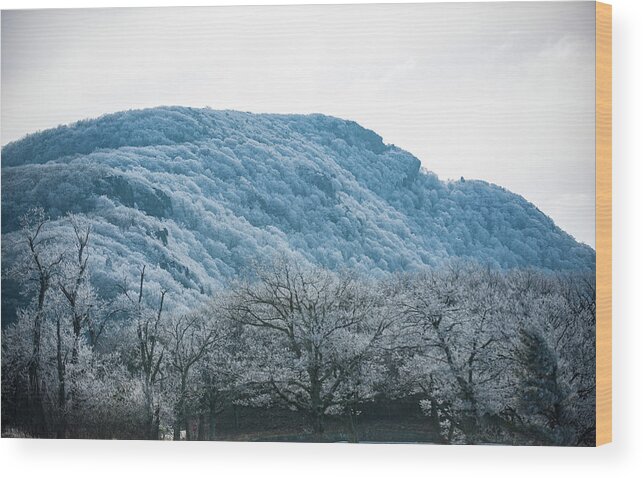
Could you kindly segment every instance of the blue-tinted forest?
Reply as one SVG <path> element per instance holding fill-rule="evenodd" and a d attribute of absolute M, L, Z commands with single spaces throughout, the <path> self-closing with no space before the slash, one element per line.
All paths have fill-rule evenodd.
<path fill-rule="evenodd" d="M 495 268 L 532 267 L 553 270 L 594 270 L 595 254 L 590 247 L 578 243 L 529 202 L 499 186 L 472 179 L 446 182 L 421 169 L 418 158 L 392 145 L 385 145 L 377 134 L 352 122 L 321 115 L 267 115 L 175 107 L 118 113 L 37 133 L 5 146 L 2 151 L 2 220 L 4 265 L 11 263 L 19 220 L 30 208 L 41 207 L 53 221 L 61 223 L 67 213 L 82 213 L 92 222 L 94 260 L 100 272 L 94 279 L 97 286 L 107 292 L 124 274 L 134 279 L 141 264 L 149 264 L 148 280 L 173 292 L 171 301 L 190 303 L 240 274 L 253 261 L 284 255 L 335 270 L 347 268 L 370 274 L 411 271 L 456 257 L 470 259 Z M 5 321 L 15 314 L 3 304 Z"/>
<path fill-rule="evenodd" d="M 420 160 L 353 122 L 321 115 L 274 115 L 173 107 L 112 114 L 29 135 L 2 148 L 2 436 L 216 440 L 369 441 L 526 444 L 580 446 L 594 444 L 595 376 L 595 252 L 563 231 L 531 203 L 499 186 L 465 177 L 447 182 L 420 167 Z"/>

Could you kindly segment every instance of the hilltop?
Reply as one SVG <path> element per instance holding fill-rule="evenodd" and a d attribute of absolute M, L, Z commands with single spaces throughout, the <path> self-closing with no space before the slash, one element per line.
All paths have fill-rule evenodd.
<path fill-rule="evenodd" d="M 527 267 L 557 271 L 593 271 L 596 255 L 590 247 L 578 243 L 527 200 L 499 186 L 476 180 L 442 181 L 434 174 L 421 168 L 419 159 L 396 146 L 384 144 L 380 136 L 356 123 L 319 114 L 307 115 L 258 114 L 179 107 L 161 107 L 111 114 L 29 135 L 2 148 L 2 268 L 10 267 L 15 258 L 20 217 L 33 207 L 42 206 L 52 219 L 52 234 L 69 234 L 63 219 L 68 212 L 86 214 L 93 226 L 91 259 L 100 271 L 93 279 L 102 294 L 109 295 L 117 282 L 127 278 L 134 280 L 142 263 L 148 265 L 148 281 L 168 292 L 170 305 L 181 307 L 202 299 L 243 272 L 250 263 L 282 255 L 334 269 L 351 268 L 358 272 L 379 275 L 440 264 L 457 257 L 501 268 Z M 11 281 L 3 280 L 3 314 L 12 315 L 16 296 Z"/>

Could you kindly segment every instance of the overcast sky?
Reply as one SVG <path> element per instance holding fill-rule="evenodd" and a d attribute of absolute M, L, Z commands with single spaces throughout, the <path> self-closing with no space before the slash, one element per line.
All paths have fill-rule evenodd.
<path fill-rule="evenodd" d="M 319 112 L 356 121 L 417 156 L 425 167 L 443 178 L 478 178 L 498 184 L 526 197 L 577 239 L 594 247 L 594 7 L 594 2 L 544 3 L 370 5 L 69 10 L 2 11 L 2 145 L 27 133 L 114 111 L 162 105 L 186 105 L 259 112 L 300 113 Z"/>

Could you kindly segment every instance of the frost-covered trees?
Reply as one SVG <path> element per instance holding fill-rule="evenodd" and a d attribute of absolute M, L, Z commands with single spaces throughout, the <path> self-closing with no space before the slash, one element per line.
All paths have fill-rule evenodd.
<path fill-rule="evenodd" d="M 52 219 L 49 230 L 56 235 L 66 228 L 67 213 L 85 214 L 92 227 L 92 266 L 103 266 L 95 274 L 94 287 L 108 293 L 126 272 L 133 283 L 141 266 L 148 264 L 147 284 L 169 291 L 166 300 L 191 308 L 194 302 L 207 299 L 216 288 L 239 277 L 253 260 L 283 255 L 334 270 L 348 267 L 361 274 L 382 275 L 393 272 L 414 272 L 426 266 L 437 266 L 454 257 L 467 258 L 500 268 L 537 267 L 555 270 L 593 270 L 596 254 L 562 231 L 533 205 L 503 188 L 475 180 L 447 182 L 420 168 L 419 159 L 391 145 L 385 145 L 377 134 L 349 121 L 318 115 L 265 115 L 171 107 L 125 112 L 38 133 L 2 147 L 2 235 L 9 242 L 20 234 L 19 218 L 29 209 L 41 206 Z M 4 315 L 7 322 L 15 317 L 15 281 L 3 282 Z M 17 252 L 11 247 L 3 249 L 3 266 L 11 265 Z"/>
<path fill-rule="evenodd" d="M 109 314 L 91 286 L 88 267 L 90 229 L 83 217 L 69 215 L 66 219 L 67 228 L 50 231 L 51 223 L 42 210 L 33 210 L 22 219 L 24 232 L 21 259 L 8 273 L 21 282 L 25 294 L 31 298 L 29 305 L 20 310 L 18 322 L 2 330 L 9 343 L 3 345 L 3 373 L 12 386 L 5 390 L 15 394 L 2 402 L 19 406 L 19 402 L 26 400 L 27 408 L 13 417 L 19 420 L 27 419 L 28 432 L 40 436 L 54 435 L 63 438 L 71 436 L 80 428 L 83 415 L 80 405 L 87 376 L 105 365 L 92 352 Z M 31 341 L 31 349 L 28 354 L 24 347 L 24 339 Z M 90 327 L 91 314 L 98 315 Z M 70 421 L 74 422 L 74 430 L 67 429 Z"/>
<path fill-rule="evenodd" d="M 503 402 L 507 388 L 502 353 L 509 341 L 503 302 L 503 281 L 497 273 L 471 266 L 461 266 L 456 264 L 448 268 L 419 275 L 400 296 L 400 307 L 405 327 L 404 341 L 418 350 L 405 365 L 411 379 L 426 396 L 421 403 L 428 414 L 446 426 L 446 439 L 452 442 L 456 429 L 468 443 L 484 440 L 484 420 L 490 415 L 498 415 L 497 404 Z"/>
<path fill-rule="evenodd" d="M 417 275 L 402 287 L 397 300 L 403 319 L 402 333 L 394 345 L 407 351 L 401 370 L 400 387 L 410 392 L 420 393 L 424 397 L 420 403 L 425 412 L 439 428 L 445 442 L 462 441 L 473 443 L 513 440 L 564 445 L 586 444 L 593 431 L 594 389 L 594 300 L 592 282 L 583 276 L 558 276 L 531 271 L 497 272 L 471 264 L 457 265 Z"/>
<path fill-rule="evenodd" d="M 267 390 L 276 400 L 293 409 L 304 412 L 309 418 L 313 433 L 321 435 L 324 431 L 324 418 L 330 413 L 338 413 L 350 408 L 354 401 L 368 398 L 372 389 L 363 390 L 362 385 L 373 381 L 376 367 L 371 361 L 377 346 L 381 342 L 391 320 L 382 314 L 378 297 L 352 276 L 335 274 L 326 270 L 302 268 L 283 261 L 279 261 L 258 271 L 258 281 L 235 286 L 228 309 L 231 319 L 261 331 L 257 341 L 262 343 L 253 365 L 257 371 L 257 381 L 265 384 Z"/>
<path fill-rule="evenodd" d="M 28 411 L 32 419 L 32 429 L 37 433 L 47 433 L 47 420 L 44 407 L 44 403 L 46 390 L 43 382 L 42 369 L 43 365 L 42 348 L 44 323 L 47 313 L 47 297 L 58 274 L 64 258 L 63 251 L 60 244 L 47 228 L 48 224 L 47 218 L 41 207 L 29 211 L 21 220 L 22 232 L 19 248 L 22 252 L 19 258 L 8 271 L 8 275 L 14 277 L 22 284 L 24 292 L 28 294 L 35 288 L 35 298 L 21 313 L 21 320 L 31 322 L 31 326 L 25 330 L 27 336 L 31 338 L 31 351 L 26 363 L 28 379 L 27 394 Z"/>
<path fill-rule="evenodd" d="M 560 381 L 558 370 L 558 359 L 546 340 L 538 330 L 521 329 L 516 354 L 519 394 L 517 398 L 518 413 L 532 418 L 529 430 L 540 441 L 550 444 L 563 444 L 569 440 L 567 428 L 564 403 L 568 394 L 564 385 Z"/>
<path fill-rule="evenodd" d="M 54 228 L 42 211 L 33 211 L 25 220 L 20 244 L 7 245 L 21 251 L 19 267 L 6 271 L 21 283 L 28 305 L 18 310 L 18 319 L 2 329 L 2 434 L 18 432 L 41 437 L 178 439 L 277 438 L 265 427 L 276 415 L 278 433 L 314 440 L 374 438 L 391 441 L 384 416 L 397 416 L 396 430 L 421 421 L 424 434 L 413 439 L 445 442 L 588 445 L 594 441 L 595 379 L 595 296 L 593 276 L 519 269 L 508 271 L 462 262 L 393 277 L 375 278 L 348 271 L 339 273 L 283 257 L 256 266 L 244 277 L 211 295 L 210 300 L 186 309 L 169 300 L 172 293 L 147 277 L 159 277 L 158 264 L 139 268 L 136 282 L 115 284 L 110 296 L 96 292 L 92 279 L 97 273 L 93 230 L 86 215 L 69 216 Z"/>
<path fill-rule="evenodd" d="M 194 409 L 198 418 L 198 431 L 197 440 L 213 440 L 217 438 L 217 422 L 221 414 L 237 403 L 241 403 L 245 397 L 252 393 L 252 388 L 243 382 L 246 372 L 245 366 L 249 362 L 243 358 L 248 353 L 239 329 L 232 323 L 226 320 L 222 320 L 220 316 L 215 316 L 213 322 L 210 326 L 218 328 L 215 346 L 209 347 L 205 354 L 195 367 L 196 390 L 195 395 Z"/>
<path fill-rule="evenodd" d="M 221 321 L 214 317 L 205 315 L 201 311 L 197 312 L 173 317 L 166 325 L 166 330 L 169 367 L 170 372 L 174 374 L 175 394 L 174 414 L 175 418 L 173 438 L 176 440 L 180 439 L 180 431 L 185 428 L 187 435 L 187 439 L 191 439 L 191 429 L 188 424 L 189 402 L 197 398 L 201 394 L 196 390 L 198 381 L 195 370 L 197 366 L 209 353 L 214 354 L 216 350 L 226 347 L 229 330 Z M 215 417 L 210 415 L 209 432 L 214 432 L 211 421 Z M 214 388 L 210 388 L 203 393 L 214 393 Z M 216 416 L 216 406 L 209 411 Z M 212 387 L 215 385 L 209 381 L 208 386 Z"/>
<path fill-rule="evenodd" d="M 512 365 L 509 369 L 513 371 L 515 392 L 510 397 L 521 419 L 523 438 L 534 442 L 561 445 L 588 445 L 593 443 L 595 419 L 595 289 L 593 276 L 546 276 L 525 272 L 516 272 L 510 276 L 512 299 L 508 303 L 517 319 L 512 327 L 515 332 L 512 342 Z"/>
<path fill-rule="evenodd" d="M 132 340 L 130 353 L 133 366 L 140 374 L 144 399 L 145 414 L 144 419 L 145 437 L 149 439 L 155 439 L 159 438 L 160 422 L 160 410 L 161 406 L 158 400 L 158 389 L 162 371 L 162 362 L 166 353 L 166 345 L 163 335 L 163 308 L 166 291 L 161 291 L 157 310 L 152 308 L 143 300 L 145 288 L 145 265 L 141 269 L 137 292 L 135 293 L 129 289 L 126 282 L 121 287 L 121 302 L 131 322 L 128 326 Z"/>

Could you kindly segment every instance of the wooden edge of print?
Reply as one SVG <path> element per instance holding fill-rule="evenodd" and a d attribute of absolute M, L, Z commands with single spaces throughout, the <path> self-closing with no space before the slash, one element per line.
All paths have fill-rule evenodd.
<path fill-rule="evenodd" d="M 612 147 L 611 143 L 612 133 L 612 102 L 612 10 L 611 5 L 596 2 L 596 109 L 595 113 L 596 141 L 596 446 L 612 442 L 612 250 Z"/>

